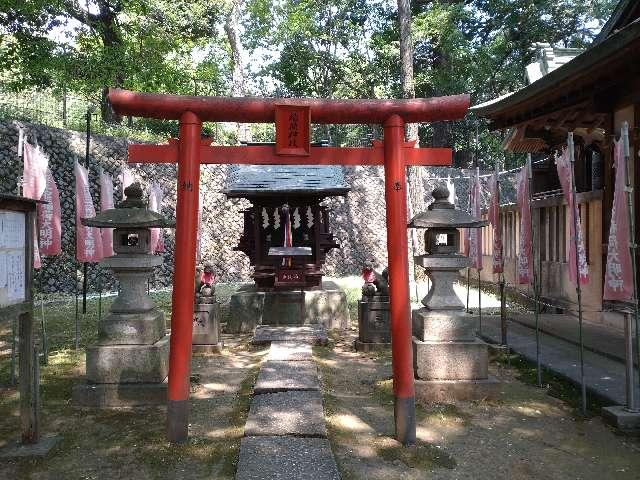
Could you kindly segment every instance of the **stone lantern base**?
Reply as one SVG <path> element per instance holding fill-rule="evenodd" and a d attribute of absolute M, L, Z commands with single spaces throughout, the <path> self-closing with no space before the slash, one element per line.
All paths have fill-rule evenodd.
<path fill-rule="evenodd" d="M 94 345 L 87 347 L 86 356 L 86 381 L 74 385 L 72 392 L 72 402 L 74 406 L 107 408 L 112 407 L 127 407 L 165 404 L 167 399 L 167 385 L 169 346 L 170 336 L 166 335 L 152 344 Z"/>
<path fill-rule="evenodd" d="M 456 400 L 476 400 L 495 397 L 498 391 L 498 382 L 488 376 L 488 345 L 475 337 L 475 317 L 459 310 L 446 310 L 432 311 L 426 308 L 412 311 L 414 362 L 414 369 L 416 377 L 416 398 L 424 402 L 452 402 Z"/>

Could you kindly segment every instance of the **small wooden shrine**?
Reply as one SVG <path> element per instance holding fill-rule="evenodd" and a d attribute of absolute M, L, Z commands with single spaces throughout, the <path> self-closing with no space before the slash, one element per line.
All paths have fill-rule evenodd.
<path fill-rule="evenodd" d="M 236 249 L 245 253 L 254 269 L 253 278 L 259 290 L 275 289 L 279 290 L 304 289 L 322 286 L 322 268 L 327 254 L 331 249 L 339 247 L 329 229 L 329 210 L 321 203 L 325 198 L 333 196 L 345 196 L 350 189 L 345 182 L 341 166 L 234 165 L 231 170 L 225 193 L 228 198 L 246 198 L 253 205 L 244 211 L 244 229 Z"/>

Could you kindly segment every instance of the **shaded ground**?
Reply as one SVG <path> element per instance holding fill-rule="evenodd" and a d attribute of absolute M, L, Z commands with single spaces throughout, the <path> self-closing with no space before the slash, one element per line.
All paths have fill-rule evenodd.
<path fill-rule="evenodd" d="M 70 368 L 76 357 L 59 355 L 53 356 L 48 367 L 43 368 L 42 397 L 43 408 L 42 417 L 44 434 L 57 433 L 63 436 L 62 444 L 46 459 L 0 460 L 0 478 L 5 479 L 144 479 L 200 479 L 209 478 L 232 479 L 249 404 L 252 386 L 265 350 L 256 351 L 248 348 L 248 337 L 238 339 L 224 338 L 227 348 L 224 355 L 194 358 L 193 369 L 197 382 L 192 389 L 190 440 L 185 446 L 172 447 L 165 441 L 165 422 L 166 412 L 164 408 L 142 408 L 111 411 L 72 408 L 69 403 L 72 384 L 83 369 L 83 364 Z M 3 388 L 0 403 L 0 446 L 19 437 L 19 422 L 16 391 Z"/>
<path fill-rule="evenodd" d="M 418 447 L 403 450 L 393 438 L 393 407 L 390 361 L 387 355 L 368 355 L 355 352 L 351 346 L 355 335 L 336 341 L 335 348 L 316 348 L 321 368 L 327 423 L 334 452 L 344 479 L 627 479 L 640 478 L 640 443 L 636 440 L 617 435 L 597 417 L 581 420 L 569 404 L 549 395 L 549 389 L 541 389 L 525 384 L 520 378 L 524 374 L 519 370 L 492 363 L 492 372 L 502 383 L 501 400 L 493 402 L 462 402 L 456 405 L 434 405 L 418 408 Z"/>
<path fill-rule="evenodd" d="M 640 479 L 640 444 L 636 440 L 616 435 L 596 417 L 581 421 L 571 405 L 576 395 L 560 382 L 543 391 L 527 384 L 533 377 L 530 366 L 513 362 L 514 369 L 493 362 L 491 372 L 503 382 L 501 401 L 438 405 L 418 409 L 418 447 L 404 450 L 393 439 L 393 403 L 389 355 L 356 353 L 351 346 L 356 335 L 354 326 L 343 338 L 333 337 L 333 346 L 314 349 L 320 368 L 327 425 L 334 453 L 345 479 Z M 191 442 L 177 448 L 165 442 L 164 408 L 111 411 L 77 410 L 70 407 L 71 386 L 84 372 L 84 348 L 95 336 L 97 302 L 90 302 L 90 313 L 81 321 L 81 352 L 73 350 L 75 304 L 56 305 L 47 309 L 51 350 L 50 365 L 42 367 L 43 433 L 61 433 L 65 440 L 46 460 L 0 460 L 0 479 L 216 479 L 230 479 L 234 476 L 238 447 L 250 401 L 251 388 L 266 350 L 248 348 L 249 336 L 223 336 L 227 348 L 223 355 L 194 358 L 191 427 Z M 8 387 L 10 326 L 0 323 L 0 447 L 19 437 L 16 389 Z M 353 325 L 359 284 L 356 279 L 347 279 L 348 295 Z M 171 301 L 167 293 L 155 297 L 167 314 Z M 222 299 L 227 298 L 226 291 L 220 291 Z"/>

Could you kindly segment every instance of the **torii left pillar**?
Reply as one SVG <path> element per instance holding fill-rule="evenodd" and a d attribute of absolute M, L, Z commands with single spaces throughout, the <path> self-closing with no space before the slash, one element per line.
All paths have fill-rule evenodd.
<path fill-rule="evenodd" d="M 188 437 L 188 431 L 191 351 L 192 345 L 192 321 L 173 321 L 173 319 L 191 319 L 193 314 L 194 288 L 198 224 L 199 191 L 200 177 L 200 143 L 202 123 L 198 117 L 191 112 L 184 112 L 180 118 L 178 152 L 178 181 L 176 211 L 176 222 L 174 288 L 172 295 L 172 314 L 169 363 L 171 367 L 168 382 L 168 439 L 172 442 L 185 442 Z"/>

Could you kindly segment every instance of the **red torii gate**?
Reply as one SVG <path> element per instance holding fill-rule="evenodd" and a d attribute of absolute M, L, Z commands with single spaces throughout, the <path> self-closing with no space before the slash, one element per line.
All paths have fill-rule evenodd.
<path fill-rule="evenodd" d="M 151 118 L 179 120 L 179 138 L 170 140 L 167 145 L 129 145 L 129 163 L 178 163 L 178 181 L 175 240 L 176 244 L 173 288 L 168 389 L 168 439 L 172 442 L 184 442 L 188 439 L 189 387 L 196 247 L 200 163 L 262 164 L 383 165 L 385 170 L 385 189 L 393 376 L 394 380 L 396 438 L 405 445 L 414 443 L 416 434 L 415 419 L 415 401 L 408 262 L 406 189 L 406 165 L 451 165 L 451 148 L 414 148 L 416 142 L 405 142 L 404 124 L 462 119 L 469 106 L 469 95 L 422 99 L 388 100 L 344 100 L 198 97 L 138 93 L 113 88 L 109 93 L 109 100 L 117 114 Z M 211 141 L 201 139 L 202 121 L 254 123 L 276 123 L 276 146 L 210 146 Z M 370 148 L 311 147 L 309 143 L 309 126 L 311 121 L 323 124 L 383 124 L 384 141 L 375 140 Z"/>

